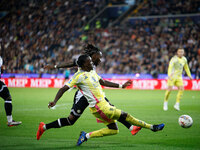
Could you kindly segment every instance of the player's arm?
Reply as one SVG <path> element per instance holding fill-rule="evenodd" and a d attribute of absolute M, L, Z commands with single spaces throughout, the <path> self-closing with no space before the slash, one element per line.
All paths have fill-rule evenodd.
<path fill-rule="evenodd" d="M 49 108 L 55 106 L 57 102 L 68 89 L 69 91 L 69 87 L 66 85 L 65 85 L 61 88 L 60 88 L 56 95 L 56 96 L 54 100 L 55 101 L 49 102 L 48 106 Z"/>
<path fill-rule="evenodd" d="M 61 87 L 57 93 L 55 98 L 54 101 L 48 103 L 50 104 L 48 106 L 49 108 L 55 106 L 57 102 L 62 96 L 64 93 L 75 85 L 76 85 L 78 79 L 77 76 L 77 72 L 66 84 L 66 86 L 65 84 L 62 88 Z"/>
<path fill-rule="evenodd" d="M 132 81 L 130 80 L 129 80 L 122 85 L 120 84 L 111 82 L 106 80 L 100 79 L 99 81 L 102 86 L 110 87 L 117 88 L 125 88 L 130 85 L 131 85 Z"/>
<path fill-rule="evenodd" d="M 1 67 L 1 73 L 3 73 L 5 69 L 5 66 L 3 64 Z"/>
<path fill-rule="evenodd" d="M 44 65 L 44 69 L 53 69 L 66 68 L 76 67 L 77 65 L 75 61 L 70 61 L 72 62 L 66 62 L 61 64 L 53 65 L 49 65 L 49 64 L 45 66 Z"/>
<path fill-rule="evenodd" d="M 174 59 L 172 58 L 169 63 L 168 70 L 168 77 L 171 81 L 173 75 L 172 71 L 174 64 Z"/>
<path fill-rule="evenodd" d="M 192 78 L 189 68 L 187 61 L 186 62 L 184 66 L 184 68 L 189 78 L 192 80 Z"/>

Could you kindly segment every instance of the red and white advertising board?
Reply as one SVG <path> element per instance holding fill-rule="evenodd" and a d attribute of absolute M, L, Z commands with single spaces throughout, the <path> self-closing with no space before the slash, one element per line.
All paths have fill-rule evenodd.
<path fill-rule="evenodd" d="M 48 87 L 55 88 L 59 88 L 63 86 L 63 80 L 65 79 L 60 79 L 42 78 L 2 78 L 1 80 L 9 87 L 24 87 L 43 88 L 50 88 Z M 156 79 L 132 79 L 133 83 L 132 85 L 127 88 L 131 89 L 150 90 L 158 89 L 159 90 L 165 90 L 167 87 L 167 80 L 161 79 L 162 80 Z M 184 86 L 185 90 L 200 90 L 200 80 L 184 80 Z M 105 79 L 113 82 L 122 84 L 128 80 L 129 79 Z"/>

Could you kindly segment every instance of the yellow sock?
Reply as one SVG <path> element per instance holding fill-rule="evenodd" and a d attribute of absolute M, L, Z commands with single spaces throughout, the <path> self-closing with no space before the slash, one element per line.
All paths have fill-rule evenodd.
<path fill-rule="evenodd" d="M 179 90 L 177 95 L 176 102 L 176 103 L 180 103 L 181 97 L 182 99 L 183 91 L 184 90 Z"/>
<path fill-rule="evenodd" d="M 129 114 L 128 114 L 126 118 L 126 121 L 133 125 L 135 125 L 145 128 L 152 129 L 153 125 L 145 123 L 144 121 L 139 120 L 135 118 Z"/>
<path fill-rule="evenodd" d="M 167 102 L 170 94 L 172 92 L 167 90 L 165 93 L 164 103 L 165 102 Z"/>
<path fill-rule="evenodd" d="M 92 138 L 105 136 L 112 135 L 119 133 L 119 130 L 115 130 L 107 128 L 105 128 L 95 131 L 89 133 L 89 137 Z"/>

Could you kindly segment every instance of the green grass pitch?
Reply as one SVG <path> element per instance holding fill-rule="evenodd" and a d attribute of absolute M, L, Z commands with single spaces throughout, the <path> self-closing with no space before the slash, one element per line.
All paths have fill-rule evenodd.
<path fill-rule="evenodd" d="M 163 149 L 170 150 L 189 150 L 200 149 L 200 91 L 185 91 L 181 103 L 181 111 L 177 112 L 173 108 L 175 101 L 177 90 L 172 92 L 169 99 L 169 109 L 166 113 L 162 109 L 164 95 L 165 91 L 155 90 L 154 91 L 148 90 L 104 90 L 108 99 L 118 108 L 130 113 L 137 118 L 153 124 L 164 123 L 166 125 L 163 131 L 155 133 L 146 129 L 142 129 L 136 136 L 132 136 L 129 130 L 119 123 L 118 124 L 120 131 L 117 135 L 100 138 L 91 139 L 77 148 L 76 144 L 79 134 L 82 130 L 87 132 L 106 127 L 102 124 L 97 124 L 95 119 L 87 108 L 81 118 L 72 126 L 65 127 L 58 129 L 53 129 L 46 131 L 38 142 L 36 139 L 36 133 L 39 122 L 43 121 L 43 122 L 48 123 L 62 117 L 67 117 L 70 111 L 75 91 L 66 92 L 57 104 L 56 109 L 48 109 L 47 105 L 49 101 L 53 100 L 58 90 L 51 88 L 47 89 L 29 88 L 9 88 L 13 99 L 13 116 L 15 120 L 23 121 L 23 124 L 17 127 L 7 127 L 6 122 L 6 118 L 4 108 L 4 101 L 0 100 L 0 150 L 9 149 L 27 149 L 46 149 L 50 150 L 59 149 L 97 149 L 101 150 L 108 149 L 113 149 L 117 150 L 119 149 L 128 150 L 126 149 L 143 150 L 147 149 L 154 150 L 159 150 Z M 184 114 L 189 114 L 193 119 L 193 126 L 187 130 L 178 125 L 178 117 Z"/>

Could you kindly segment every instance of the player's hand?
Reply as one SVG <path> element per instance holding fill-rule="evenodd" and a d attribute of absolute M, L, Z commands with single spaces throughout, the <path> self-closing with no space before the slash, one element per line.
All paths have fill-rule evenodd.
<path fill-rule="evenodd" d="M 49 65 L 49 64 L 45 66 L 44 65 L 44 69 L 49 69 L 47 70 L 54 69 L 55 69 L 54 65 Z"/>
<path fill-rule="evenodd" d="M 3 73 L 5 69 L 5 66 L 3 64 L 1 67 L 1 73 Z"/>
<path fill-rule="evenodd" d="M 123 84 L 122 87 L 122 88 L 126 88 L 126 87 L 131 85 L 133 83 L 131 82 L 133 81 L 129 80 Z"/>
<path fill-rule="evenodd" d="M 191 77 L 190 77 L 189 76 L 190 80 L 194 79 Z"/>
<path fill-rule="evenodd" d="M 48 106 L 49 110 L 50 108 L 55 106 L 57 104 L 53 101 L 51 102 L 49 102 Z"/>

